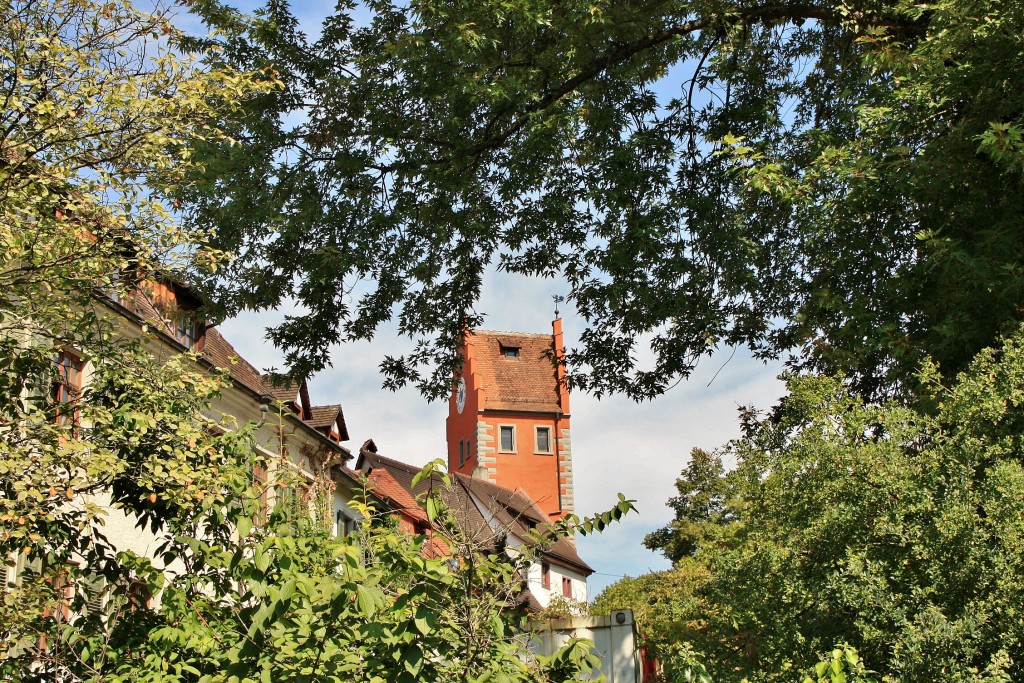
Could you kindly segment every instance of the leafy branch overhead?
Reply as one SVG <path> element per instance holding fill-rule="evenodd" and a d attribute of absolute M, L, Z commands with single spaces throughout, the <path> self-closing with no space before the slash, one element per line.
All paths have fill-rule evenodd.
<path fill-rule="evenodd" d="M 222 313 L 295 301 L 300 310 L 269 331 L 297 373 L 305 376 L 329 363 L 328 346 L 341 340 L 369 338 L 387 320 L 418 342 L 412 353 L 381 362 L 387 387 L 415 383 L 430 397 L 447 395 L 459 335 L 484 317 L 475 306 L 488 268 L 563 280 L 588 326 L 568 358 L 573 384 L 597 393 L 620 391 L 640 399 L 662 391 L 718 345 L 746 344 L 762 357 L 790 356 L 796 366 L 846 373 L 865 396 L 898 393 L 926 353 L 952 374 L 1019 317 L 1024 298 L 1021 287 L 1022 111 L 1015 95 L 1024 85 L 1024 11 L 1018 3 L 935 0 L 931 2 L 721 2 L 501 1 L 341 4 L 313 41 L 303 34 L 287 4 L 274 0 L 250 19 L 216 2 L 197 3 L 196 11 L 224 35 L 199 41 L 212 63 L 262 71 L 282 81 L 282 88 L 249 101 L 245 114 L 225 123 L 242 146 L 196 142 L 195 153 L 208 163 L 179 194 L 189 226 L 215 232 L 217 245 L 236 257 L 210 288 L 223 284 Z"/>

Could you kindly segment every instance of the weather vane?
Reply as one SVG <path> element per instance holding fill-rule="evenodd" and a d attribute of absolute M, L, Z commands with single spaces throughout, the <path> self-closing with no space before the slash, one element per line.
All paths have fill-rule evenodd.
<path fill-rule="evenodd" d="M 557 319 L 559 314 L 558 304 L 564 302 L 565 300 L 564 296 L 560 295 L 553 295 L 552 297 L 554 301 L 555 305 L 555 309 L 554 314 Z"/>

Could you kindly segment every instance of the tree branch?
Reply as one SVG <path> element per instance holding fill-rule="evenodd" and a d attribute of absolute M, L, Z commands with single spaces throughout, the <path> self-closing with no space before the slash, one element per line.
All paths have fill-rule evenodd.
<path fill-rule="evenodd" d="M 501 146 L 511 137 L 526 127 L 533 115 L 546 111 L 587 83 L 613 68 L 627 62 L 635 56 L 680 37 L 695 33 L 717 25 L 734 25 L 752 23 L 765 23 L 782 20 L 793 21 L 811 20 L 833 24 L 852 19 L 832 9 L 808 4 L 772 4 L 734 12 L 730 14 L 713 14 L 664 29 L 634 41 L 616 45 L 608 52 L 594 59 L 574 76 L 563 81 L 526 108 L 508 125 L 493 135 L 452 154 L 433 158 L 423 162 L 406 162 L 372 166 L 385 173 L 447 163 L 458 157 L 474 157 Z M 858 25 L 886 27 L 911 35 L 922 35 L 927 27 L 924 22 L 912 22 L 885 15 L 863 15 L 851 17 Z"/>

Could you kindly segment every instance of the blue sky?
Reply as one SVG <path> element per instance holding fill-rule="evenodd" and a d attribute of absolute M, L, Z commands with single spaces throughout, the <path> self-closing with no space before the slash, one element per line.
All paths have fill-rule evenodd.
<path fill-rule="evenodd" d="M 725 349 L 703 360 L 692 376 L 664 395 L 638 404 L 622 397 L 598 399 L 578 393 L 571 396 L 576 507 L 579 515 L 610 509 L 620 492 L 636 501 L 637 513 L 597 536 L 578 539 L 580 554 L 597 572 L 590 580 L 591 597 L 623 575 L 633 576 L 670 567 L 665 558 L 642 547 L 643 536 L 672 519 L 665 502 L 675 493 L 673 484 L 693 447 L 714 448 L 739 435 L 737 408 L 746 405 L 766 410 L 784 391 L 776 377 L 782 366 L 757 362 L 743 349 Z M 377 367 L 386 354 L 409 353 L 413 342 L 399 338 L 393 325 L 380 330 L 373 342 L 352 343 L 332 349 L 333 367 L 310 380 L 311 399 L 318 403 L 341 403 L 352 438 L 348 445 L 355 451 L 367 439 L 372 438 L 383 454 L 418 465 L 445 456 L 445 424 L 448 402 L 429 404 L 412 388 L 393 393 L 382 389 Z M 553 312 L 552 295 L 568 293 L 558 282 L 491 271 L 486 276 L 478 311 L 485 313 L 484 329 L 549 333 Z M 259 368 L 280 367 L 282 355 L 262 339 L 264 327 L 281 319 L 283 311 L 254 315 L 247 315 L 225 322 L 220 328 L 240 353 Z M 307 34 L 316 35 L 321 18 L 333 9 L 333 3 L 318 0 L 293 4 Z M 567 347 L 572 347 L 585 326 L 569 304 L 562 305 Z M 191 30 L 199 28 L 181 16 L 178 25 Z M 254 3 L 238 3 L 243 10 L 253 10 Z M 678 91 L 678 82 L 665 88 Z"/>

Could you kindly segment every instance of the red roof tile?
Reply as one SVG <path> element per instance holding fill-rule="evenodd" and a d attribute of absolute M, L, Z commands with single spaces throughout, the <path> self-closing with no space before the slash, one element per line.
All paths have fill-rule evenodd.
<path fill-rule="evenodd" d="M 331 429 L 336 429 L 341 441 L 349 439 L 341 405 L 310 407 L 306 381 L 276 383 L 272 375 L 264 376 L 250 363 L 243 358 L 216 328 L 211 326 L 204 329 L 200 356 L 215 367 L 226 370 L 234 381 L 260 396 L 269 396 L 282 403 L 306 424 L 329 439 Z M 178 341 L 174 335 L 175 329 L 165 318 L 158 305 L 158 298 L 173 309 L 178 306 L 176 299 L 185 299 L 188 307 L 182 310 L 190 310 L 199 304 L 198 296 L 187 287 L 169 278 L 159 286 L 143 283 L 122 301 L 109 300 L 109 304 L 128 315 L 135 316 L 174 341 Z M 338 444 L 345 454 L 349 451 Z"/>
<path fill-rule="evenodd" d="M 315 428 L 328 428 L 334 426 L 340 412 L 341 408 L 340 404 L 322 406 L 311 406 L 310 418 L 305 421 Z"/>
<path fill-rule="evenodd" d="M 309 425 L 326 434 L 333 430 L 337 432 L 340 440 L 347 440 L 349 437 L 345 423 L 341 405 L 339 404 L 333 404 L 324 406 L 312 406 L 310 411 L 311 415 L 306 421 Z"/>
<path fill-rule="evenodd" d="M 472 348 L 470 353 L 482 386 L 486 389 L 486 398 L 482 409 L 552 412 L 561 412 L 556 369 L 553 360 L 554 345 L 552 335 L 486 331 L 475 331 L 467 339 Z M 504 353 L 505 348 L 518 348 L 518 358 L 507 358 Z"/>
<path fill-rule="evenodd" d="M 208 328 L 205 334 L 205 341 L 202 353 L 203 357 L 217 367 L 227 369 L 233 379 L 258 394 L 267 394 L 268 390 L 262 381 L 260 373 L 234 349 L 232 345 L 214 328 Z"/>
<path fill-rule="evenodd" d="M 454 482 L 459 484 L 479 499 L 495 517 L 501 528 L 505 528 L 522 537 L 533 529 L 542 528 L 550 524 L 549 518 L 526 493 L 519 489 L 511 490 L 486 481 L 457 473 L 453 473 Z M 594 570 L 580 558 L 573 543 L 566 538 L 560 538 L 544 550 L 545 557 L 553 562 L 571 567 L 587 575 L 591 574 Z"/>
<path fill-rule="evenodd" d="M 278 387 L 273 386 L 268 383 L 267 392 L 272 397 L 275 402 L 283 403 L 297 412 L 301 411 L 300 385 L 293 383 Z"/>
<path fill-rule="evenodd" d="M 550 524 L 549 518 L 523 490 L 511 490 L 483 480 L 452 472 L 452 486 L 440 492 L 442 498 L 457 520 L 463 532 L 469 540 L 484 544 L 494 541 L 495 534 L 475 502 L 474 497 L 498 523 L 499 527 L 521 538 L 534 529 Z M 385 470 L 391 475 L 390 480 L 403 488 L 414 501 L 414 493 L 439 484 L 438 477 L 421 480 L 413 491 L 412 480 L 420 468 L 378 454 L 369 448 L 367 442 L 361 450 L 357 468 L 372 475 Z M 544 556 L 551 562 L 572 568 L 586 575 L 593 573 L 593 569 L 579 556 L 573 543 L 568 539 L 560 538 L 544 550 Z"/>
<path fill-rule="evenodd" d="M 384 468 L 374 468 L 367 477 L 368 483 L 372 492 L 402 512 L 419 521 L 427 522 L 428 518 L 413 496 Z"/>
<path fill-rule="evenodd" d="M 380 467 L 387 469 L 406 491 L 413 495 L 412 479 L 421 471 L 418 467 L 390 458 L 378 454 L 372 440 L 367 440 L 360 450 L 356 465 L 356 469 L 364 473 Z"/>

